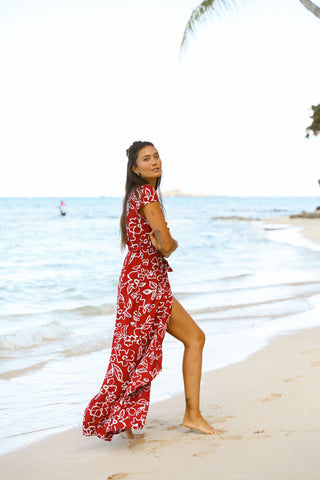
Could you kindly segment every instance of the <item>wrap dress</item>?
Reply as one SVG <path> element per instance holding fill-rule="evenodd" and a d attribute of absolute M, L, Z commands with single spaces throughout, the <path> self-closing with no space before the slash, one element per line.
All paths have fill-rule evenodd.
<path fill-rule="evenodd" d="M 115 434 L 131 428 L 141 429 L 144 425 L 149 405 L 151 382 L 161 370 L 162 360 L 162 344 L 172 308 L 172 294 L 168 278 L 168 271 L 172 271 L 167 261 L 152 244 L 149 234 L 152 230 L 146 219 L 139 213 L 139 209 L 149 203 L 160 201 L 154 187 L 148 184 L 136 188 L 129 196 L 126 208 L 126 227 L 128 252 L 125 258 L 119 281 L 117 301 L 117 312 L 111 354 L 106 374 L 99 393 L 91 400 L 84 413 L 83 434 L 87 436 L 95 435 L 109 442 Z"/>

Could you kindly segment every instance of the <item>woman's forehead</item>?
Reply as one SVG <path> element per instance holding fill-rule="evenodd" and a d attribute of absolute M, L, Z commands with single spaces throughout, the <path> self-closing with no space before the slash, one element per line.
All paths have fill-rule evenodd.
<path fill-rule="evenodd" d="M 158 153 L 156 148 L 152 146 L 146 146 L 140 149 L 138 156 L 142 156 L 151 155 L 155 153 Z"/>

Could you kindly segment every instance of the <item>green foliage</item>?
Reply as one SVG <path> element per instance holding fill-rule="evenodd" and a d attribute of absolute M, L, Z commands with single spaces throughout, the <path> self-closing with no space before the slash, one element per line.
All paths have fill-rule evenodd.
<path fill-rule="evenodd" d="M 202 22 L 206 21 L 209 17 L 211 13 L 219 11 L 218 9 L 223 6 L 226 8 L 230 7 L 234 0 L 205 0 L 193 10 L 188 22 L 185 28 L 181 44 L 181 51 L 186 45 L 187 39 L 190 34 L 194 32 L 195 28 Z"/>
<path fill-rule="evenodd" d="M 313 121 L 311 125 L 305 130 L 307 130 L 306 137 L 308 138 L 310 134 L 309 131 L 312 131 L 315 136 L 317 136 L 320 131 L 320 103 L 319 105 L 311 107 L 313 111 L 313 116 L 312 114 L 311 118 Z"/>
<path fill-rule="evenodd" d="M 187 40 L 189 36 L 201 22 L 207 20 L 210 14 L 218 12 L 220 7 L 229 8 L 232 4 L 237 3 L 236 0 L 205 0 L 193 10 L 188 22 L 185 28 L 181 44 L 180 53 L 186 45 Z M 306 136 L 308 138 L 311 130 L 316 137 L 320 131 L 320 104 L 316 106 L 312 106 L 313 114 L 311 117 L 313 121 L 311 125 L 305 130 L 307 131 Z M 309 0 L 299 0 L 301 4 L 315 15 L 316 17 L 320 18 L 320 7 L 319 7 Z"/>
<path fill-rule="evenodd" d="M 229 8 L 234 4 L 241 4 L 241 0 L 205 0 L 193 10 L 188 22 L 185 28 L 182 41 L 181 43 L 180 52 L 185 48 L 187 40 L 190 34 L 194 32 L 196 26 L 207 19 L 213 13 L 219 13 L 219 7 L 225 7 L 225 9 Z M 303 6 L 317 17 L 320 18 L 320 8 L 310 0 L 299 0 Z"/>

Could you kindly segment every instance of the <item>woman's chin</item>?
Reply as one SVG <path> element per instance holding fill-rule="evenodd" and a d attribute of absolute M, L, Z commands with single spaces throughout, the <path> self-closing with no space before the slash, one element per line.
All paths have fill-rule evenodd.
<path fill-rule="evenodd" d="M 151 175 L 147 177 L 143 177 L 148 181 L 148 183 L 152 184 L 152 182 L 153 182 L 159 178 L 161 177 L 161 172 L 154 174 L 151 176 Z"/>

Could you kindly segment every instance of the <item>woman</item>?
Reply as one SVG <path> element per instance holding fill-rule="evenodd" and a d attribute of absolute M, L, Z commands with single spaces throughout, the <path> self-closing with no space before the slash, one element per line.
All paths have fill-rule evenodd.
<path fill-rule="evenodd" d="M 110 441 L 115 433 L 125 432 L 126 438 L 134 438 L 131 428 L 142 428 L 145 422 L 149 404 L 151 381 L 161 371 L 162 357 L 162 342 L 166 331 L 184 343 L 185 349 L 183 363 L 183 372 L 186 402 L 186 407 L 183 422 L 183 426 L 208 434 L 217 432 L 201 415 L 199 406 L 202 354 L 205 338 L 204 334 L 176 299 L 172 295 L 167 273 L 171 269 L 165 257 L 169 257 L 176 249 L 178 245 L 171 235 L 166 223 L 156 190 L 161 180 L 161 162 L 158 151 L 151 142 L 133 142 L 127 152 L 128 157 L 126 187 L 121 220 L 121 232 L 122 246 L 128 248 L 119 282 L 117 305 L 117 316 L 109 365 L 100 391 L 90 402 L 84 414 L 83 431 L 84 435 L 94 435 Z"/>

